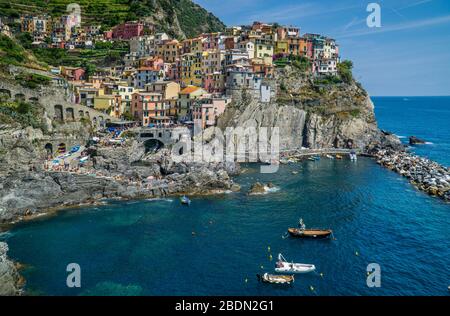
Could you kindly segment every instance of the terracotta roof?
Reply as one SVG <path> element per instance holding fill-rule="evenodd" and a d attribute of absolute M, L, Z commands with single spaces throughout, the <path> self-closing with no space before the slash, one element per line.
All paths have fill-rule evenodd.
<path fill-rule="evenodd" d="M 188 94 L 192 93 L 196 91 L 201 88 L 194 86 L 189 86 L 185 88 L 179 93 L 182 94 Z"/>

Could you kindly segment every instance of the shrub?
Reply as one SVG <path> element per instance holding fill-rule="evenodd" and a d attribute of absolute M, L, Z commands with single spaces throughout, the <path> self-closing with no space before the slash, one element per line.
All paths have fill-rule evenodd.
<path fill-rule="evenodd" d="M 341 79 L 346 83 L 352 83 L 350 82 L 354 79 L 353 78 L 352 72 L 353 64 L 352 62 L 348 60 L 345 60 L 340 63 L 338 63 L 337 67 L 338 73 Z"/>

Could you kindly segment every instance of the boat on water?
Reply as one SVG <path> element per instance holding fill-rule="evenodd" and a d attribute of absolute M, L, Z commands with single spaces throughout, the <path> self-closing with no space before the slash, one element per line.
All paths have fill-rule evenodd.
<path fill-rule="evenodd" d="M 278 260 L 275 267 L 275 271 L 281 273 L 307 273 L 315 271 L 315 265 L 311 264 L 293 263 L 294 262 L 291 263 L 286 260 L 281 253 L 278 256 Z"/>
<path fill-rule="evenodd" d="M 294 283 L 295 279 L 294 280 L 294 275 L 274 275 L 267 273 L 262 274 L 264 275 L 257 274 L 258 280 L 265 283 L 278 284 L 288 284 Z"/>
<path fill-rule="evenodd" d="M 329 237 L 333 234 L 331 229 L 306 229 L 303 219 L 299 219 L 299 228 L 288 228 L 288 232 L 292 237 L 301 238 L 323 239 Z"/>
<path fill-rule="evenodd" d="M 336 159 L 340 159 L 339 160 L 343 159 L 343 156 L 339 154 L 336 154 Z"/>
<path fill-rule="evenodd" d="M 357 161 L 357 156 L 356 152 L 352 150 L 349 155 L 351 161 Z"/>
<path fill-rule="evenodd" d="M 327 153 L 326 158 L 333 160 L 336 158 L 332 156 L 333 155 L 328 154 Z"/>
<path fill-rule="evenodd" d="M 180 198 L 180 200 L 181 204 L 189 206 L 191 204 L 191 200 L 188 197 L 184 196 Z"/>

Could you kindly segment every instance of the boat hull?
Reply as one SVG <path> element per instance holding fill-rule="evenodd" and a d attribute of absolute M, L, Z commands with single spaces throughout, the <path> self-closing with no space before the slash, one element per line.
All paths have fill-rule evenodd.
<path fill-rule="evenodd" d="M 323 239 L 328 238 L 332 235 L 332 230 L 328 230 L 312 229 L 301 230 L 296 228 L 290 228 L 289 227 L 288 232 L 292 237 L 299 238 L 300 238 Z"/>
<path fill-rule="evenodd" d="M 259 280 L 264 283 L 277 284 L 284 284 L 288 285 L 294 283 L 294 279 L 295 280 L 293 275 L 273 275 L 266 273 L 265 274 L 261 276 L 259 275 L 257 275 Z"/>

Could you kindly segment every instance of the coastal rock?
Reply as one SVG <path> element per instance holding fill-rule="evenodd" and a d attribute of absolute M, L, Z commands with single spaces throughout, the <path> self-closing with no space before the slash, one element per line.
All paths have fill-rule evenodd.
<path fill-rule="evenodd" d="M 0 296 L 13 296 L 21 294 L 21 278 L 13 262 L 9 259 L 7 255 L 8 250 L 8 246 L 5 242 L 0 242 Z"/>
<path fill-rule="evenodd" d="M 409 139 L 409 144 L 412 145 L 417 145 L 426 144 L 426 142 L 425 141 L 414 136 L 411 136 Z"/>
<path fill-rule="evenodd" d="M 259 182 L 255 182 L 257 183 L 253 184 L 248 192 L 249 195 L 262 194 L 266 192 L 265 186 Z"/>

